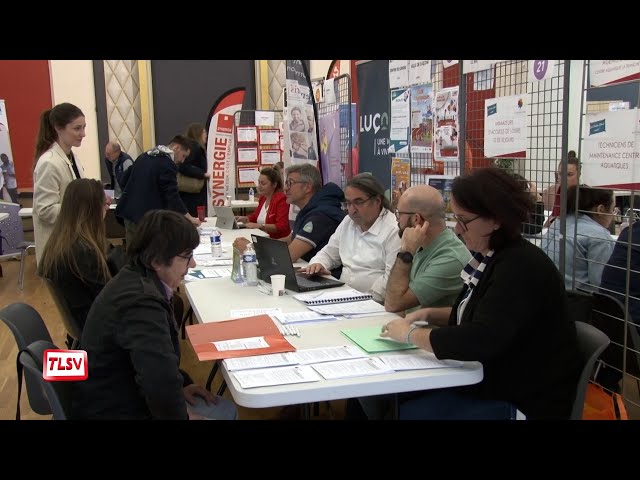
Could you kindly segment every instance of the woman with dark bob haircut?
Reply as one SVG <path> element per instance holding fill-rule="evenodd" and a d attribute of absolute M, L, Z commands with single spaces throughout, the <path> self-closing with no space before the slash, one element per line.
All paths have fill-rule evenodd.
<path fill-rule="evenodd" d="M 434 353 L 437 358 L 481 362 L 483 366 L 483 381 L 474 385 L 407 394 L 399 398 L 399 418 L 404 419 L 515 419 L 518 411 L 531 419 L 569 419 L 581 366 L 577 349 L 575 326 L 568 316 L 564 283 L 554 264 L 539 248 L 521 237 L 522 224 L 527 218 L 532 198 L 510 174 L 497 168 L 482 168 L 453 180 L 451 207 L 457 224 L 455 230 L 463 239 L 474 256 L 460 274 L 465 284 L 453 307 L 422 309 L 392 321 L 383 327 L 382 336 L 409 343 Z M 426 329 L 416 325 L 415 321 L 428 321 Z"/>

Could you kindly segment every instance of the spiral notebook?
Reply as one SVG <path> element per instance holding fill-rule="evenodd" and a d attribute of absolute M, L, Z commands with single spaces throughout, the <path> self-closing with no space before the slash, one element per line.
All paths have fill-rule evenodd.
<path fill-rule="evenodd" d="M 350 289 L 333 292 L 325 291 L 318 293 L 308 293 L 295 295 L 294 298 L 303 303 L 309 306 L 353 302 L 373 299 L 372 294 L 363 293 L 354 289 Z"/>

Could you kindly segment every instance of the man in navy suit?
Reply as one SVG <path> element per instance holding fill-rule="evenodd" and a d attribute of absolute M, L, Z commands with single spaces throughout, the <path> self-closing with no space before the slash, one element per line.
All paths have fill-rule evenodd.
<path fill-rule="evenodd" d="M 197 226 L 201 225 L 199 219 L 191 216 L 179 195 L 177 183 L 177 164 L 181 164 L 190 152 L 189 141 L 182 135 L 177 135 L 170 142 L 168 146 L 159 145 L 140 155 L 133 164 L 124 174 L 123 182 L 126 186 L 116 208 L 116 216 L 123 218 L 126 232 L 126 242 L 128 246 L 136 230 L 136 225 L 147 211 L 157 209 L 171 210 L 182 214 Z"/>

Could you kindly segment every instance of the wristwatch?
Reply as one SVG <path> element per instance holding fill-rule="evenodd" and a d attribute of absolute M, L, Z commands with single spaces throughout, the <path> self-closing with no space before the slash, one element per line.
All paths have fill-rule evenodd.
<path fill-rule="evenodd" d="M 409 264 L 412 263 L 414 256 L 410 252 L 406 251 L 402 251 L 398 252 L 397 257 L 405 263 Z"/>

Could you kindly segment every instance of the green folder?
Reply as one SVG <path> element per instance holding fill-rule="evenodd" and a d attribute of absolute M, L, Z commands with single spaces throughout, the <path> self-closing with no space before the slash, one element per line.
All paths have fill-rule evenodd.
<path fill-rule="evenodd" d="M 366 327 L 347 329 L 341 330 L 341 333 L 351 340 L 367 353 L 374 353 L 412 349 L 417 349 L 415 345 L 410 344 L 380 337 L 381 329 L 380 325 L 379 326 Z"/>

